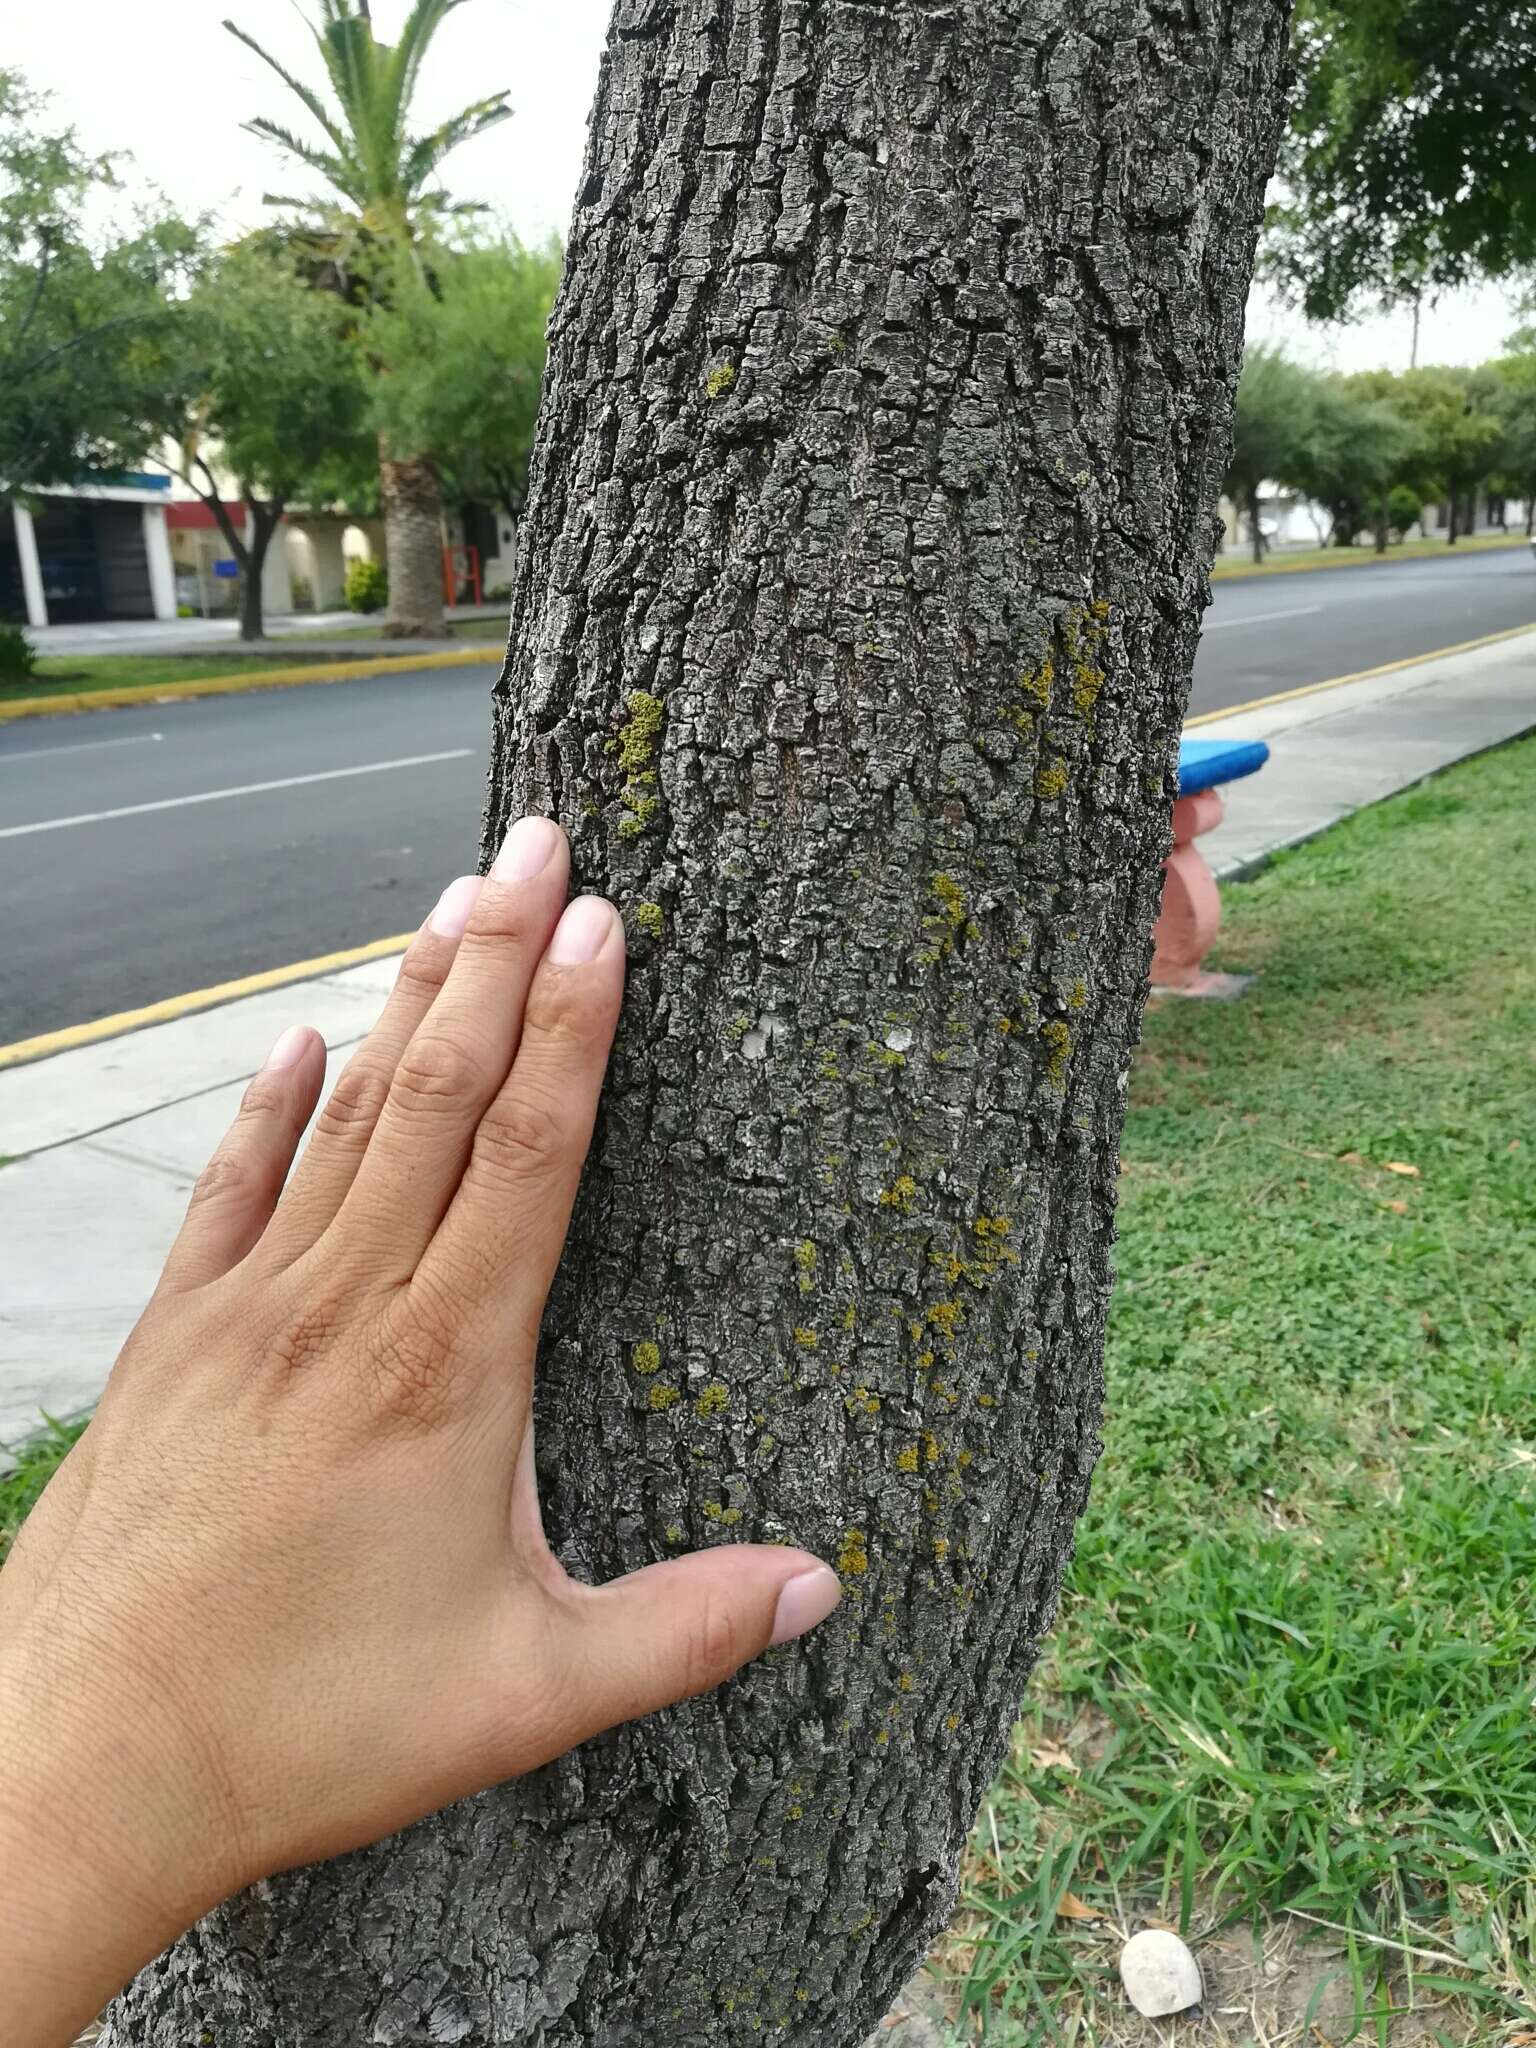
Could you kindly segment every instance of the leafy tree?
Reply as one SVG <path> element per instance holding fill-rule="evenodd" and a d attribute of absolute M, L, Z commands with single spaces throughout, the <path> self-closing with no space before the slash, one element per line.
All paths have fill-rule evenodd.
<path fill-rule="evenodd" d="M 1227 493 L 1249 516 L 1253 561 L 1262 562 L 1265 547 L 1260 518 L 1260 492 L 1266 480 L 1300 488 L 1316 446 L 1319 382 L 1316 374 L 1293 362 L 1277 347 L 1257 343 L 1246 350 L 1235 406 L 1232 452 L 1227 471 Z"/>
<path fill-rule="evenodd" d="M 1419 449 L 1414 431 L 1387 394 L 1367 381 L 1326 375 L 1317 379 L 1306 444 L 1288 479 L 1329 510 L 1335 545 L 1352 546 L 1361 527 L 1373 529 L 1378 554 L 1386 549 L 1391 522 L 1388 501 L 1393 488 L 1412 472 Z"/>
<path fill-rule="evenodd" d="M 1530 344 L 1484 367 L 1492 385 L 1491 400 L 1499 422 L 1500 435 L 1495 482 L 1504 495 L 1522 500 L 1525 505 L 1525 531 L 1530 534 L 1536 514 L 1536 336 L 1532 336 Z"/>
<path fill-rule="evenodd" d="M 158 424 L 178 453 L 157 455 L 209 507 L 231 554 L 243 570 L 241 637 L 250 640 L 263 636 L 262 570 L 286 508 L 299 502 L 324 503 L 344 492 L 347 477 L 367 459 L 368 393 L 356 351 L 348 342 L 336 302 L 307 288 L 290 264 L 262 249 L 236 247 L 217 258 L 194 290 L 176 326 L 176 382 L 159 409 Z M 221 493 L 218 469 L 233 473 L 248 522 L 236 523 Z"/>
<path fill-rule="evenodd" d="M 504 91 L 481 98 L 426 133 L 414 134 L 409 127 L 411 104 L 433 36 L 461 0 L 414 0 L 396 44 L 383 43 L 374 34 L 368 0 L 319 0 L 320 25 L 313 34 L 333 101 L 297 78 L 231 20 L 223 25 L 282 79 L 324 137 L 314 142 L 265 117 L 244 124 L 318 176 L 329 190 L 305 196 L 269 195 L 269 202 L 288 210 L 289 228 L 319 255 L 324 276 L 341 294 L 369 306 L 380 302 L 403 267 L 414 272 L 425 289 L 432 283 L 420 249 L 423 232 L 473 208 L 450 200 L 433 182 L 451 150 L 511 116 Z M 379 474 L 391 590 L 386 632 L 424 636 L 442 631 L 441 496 L 435 448 L 380 435 Z M 374 359 L 380 375 L 400 366 Z"/>
<path fill-rule="evenodd" d="M 1489 477 L 1495 467 L 1500 436 L 1499 419 L 1477 405 L 1469 373 L 1452 367 L 1424 367 L 1403 373 L 1395 380 L 1394 401 L 1416 437 L 1415 465 L 1424 496 L 1445 497 L 1449 507 L 1448 544 L 1454 545 L 1462 528 L 1465 502 Z"/>
<path fill-rule="evenodd" d="M 1283 200 L 1272 210 L 1269 268 L 1297 293 L 1311 318 L 1343 318 L 1363 296 L 1411 300 L 1478 276 L 1506 277 L 1536 263 L 1536 155 L 1530 144 L 1536 109 L 1536 4 L 1531 0 L 1300 0 L 1294 44 L 1300 87 L 1281 161 Z"/>
<path fill-rule="evenodd" d="M 93 237 L 83 223 L 88 194 L 116 186 L 115 159 L 84 154 L 70 129 L 47 130 L 47 100 L 29 91 L 17 73 L 0 71 L 0 488 L 73 482 L 86 472 L 120 470 L 144 458 L 152 433 L 149 423 L 165 369 L 164 349 L 175 295 L 184 285 L 199 244 L 199 229 L 163 212 L 141 218 L 127 234 Z"/>
<path fill-rule="evenodd" d="M 545 357 L 545 330 L 559 281 L 562 256 L 557 240 L 532 250 L 510 237 L 478 240 L 431 254 L 432 289 L 405 278 L 368 324 L 369 347 L 393 369 L 377 380 L 377 416 L 389 441 L 434 449 L 447 486 L 460 501 L 481 500 L 500 505 L 515 522 L 522 509 Z"/>
<path fill-rule="evenodd" d="M 562 820 L 579 882 L 622 905 L 631 939 L 627 1001 L 569 1245 L 543 1327 L 535 1428 L 545 1529 L 568 1570 L 598 1583 L 696 1547 L 789 1539 L 833 1559 L 848 1587 L 838 1619 L 793 1652 L 340 1861 L 276 1879 L 221 1908 L 146 1972 L 109 2020 L 109 2048 L 239 2043 L 848 2048 L 865 2041 L 953 1908 L 959 1857 L 1050 1619 L 1096 1450 L 1120 1131 L 1239 364 L 1241 311 L 1283 106 L 1287 0 L 1128 8 L 1115 0 L 966 0 L 721 9 L 718 0 L 621 1 L 600 75 L 521 528 L 508 665 L 497 691 L 487 844 L 522 810 Z"/>

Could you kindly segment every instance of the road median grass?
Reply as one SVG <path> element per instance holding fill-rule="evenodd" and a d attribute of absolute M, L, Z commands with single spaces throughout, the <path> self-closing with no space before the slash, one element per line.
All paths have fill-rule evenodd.
<path fill-rule="evenodd" d="M 1135 1067 L 1123 1156 L 1118 1282 L 1111 1318 L 1106 1443 L 1054 1637 L 969 1857 L 963 1909 L 943 1964 L 967 2041 L 1153 2042 L 1159 2029 L 1130 2022 L 1114 1974 L 1120 1936 L 1150 1916 L 1201 1937 L 1230 1919 L 1321 1936 L 1336 1950 L 1327 1972 L 1304 1974 L 1286 2041 L 1493 2042 L 1534 2011 L 1536 1919 L 1536 1602 L 1536 953 L 1536 741 L 1525 740 L 1358 815 L 1228 894 L 1221 965 L 1259 972 L 1255 991 L 1239 1005 L 1155 1004 Z M 1272 2038 L 1229 2023 L 1233 2043 Z M 1328 2030 L 1305 2006 L 1333 2001 Z"/>
<path fill-rule="evenodd" d="M 1428 559 L 1456 559 L 1465 555 L 1516 548 L 1528 549 L 1531 544 L 1524 536 L 1493 534 L 1466 537 L 1452 547 L 1444 539 L 1434 538 L 1391 543 L 1385 553 L 1378 554 L 1372 546 L 1327 547 L 1271 553 L 1261 565 L 1235 548 L 1217 556 L 1211 575 L 1217 581 L 1317 570 L 1357 568 Z"/>
<path fill-rule="evenodd" d="M 0 721 L 266 688 L 304 686 L 415 670 L 493 665 L 501 659 L 501 648 L 473 639 L 459 650 L 339 658 L 284 646 L 262 654 L 194 654 L 44 657 L 26 681 L 0 683 Z"/>

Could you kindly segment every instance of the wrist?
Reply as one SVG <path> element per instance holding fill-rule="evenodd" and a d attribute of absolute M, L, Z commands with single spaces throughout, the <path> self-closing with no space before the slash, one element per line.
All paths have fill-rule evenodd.
<path fill-rule="evenodd" d="M 57 1643 L 39 1646 L 25 1632 L 0 1653 L 0 1927 L 0 2008 L 7 2016 L 6 2035 L 21 2048 L 63 2048 L 146 1962 L 241 1881 L 209 1821 L 184 1744 L 174 1738 L 175 1715 L 96 1672 Z"/>

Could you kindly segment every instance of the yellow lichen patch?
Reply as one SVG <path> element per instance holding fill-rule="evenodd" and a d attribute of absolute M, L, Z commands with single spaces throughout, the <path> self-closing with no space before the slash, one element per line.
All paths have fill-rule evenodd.
<path fill-rule="evenodd" d="M 919 1464 L 919 1453 L 916 1445 L 906 1445 L 896 1452 L 894 1461 L 896 1469 L 903 1472 L 916 1472 Z"/>
<path fill-rule="evenodd" d="M 728 1508 L 718 1501 L 708 1501 L 703 1504 L 702 1511 L 706 1519 L 727 1526 L 734 1526 L 742 1520 L 742 1510 L 733 1507 Z"/>
<path fill-rule="evenodd" d="M 955 1732 L 958 1728 L 960 1724 L 960 1717 L 956 1714 L 950 1714 L 946 1719 L 944 1725 L 947 1731 L 951 1732 Z"/>
<path fill-rule="evenodd" d="M 1054 800 L 1064 792 L 1068 783 L 1068 772 L 1065 760 L 1060 757 L 1055 757 L 1037 771 L 1034 784 L 1035 793 L 1044 800 Z"/>
<path fill-rule="evenodd" d="M 1011 1034 L 1016 1027 L 1013 1020 L 1006 1015 L 997 1019 L 997 1027 L 1000 1033 L 1007 1035 Z"/>
<path fill-rule="evenodd" d="M 651 1386 L 648 1399 L 652 1411 L 663 1412 L 681 1400 L 682 1396 L 677 1388 L 665 1383 L 656 1383 Z"/>
<path fill-rule="evenodd" d="M 1042 709 L 1049 708 L 1055 677 L 1055 664 L 1053 655 L 1048 652 L 1037 668 L 1025 671 L 1019 676 L 1018 686 L 1022 694 L 1031 700 Z"/>
<path fill-rule="evenodd" d="M 1067 998 L 1069 1008 L 1079 1010 L 1085 1006 L 1087 999 L 1087 990 L 1086 983 L 1082 978 L 1078 978 L 1073 983 Z"/>
<path fill-rule="evenodd" d="M 856 1315 L 855 1305 L 851 1301 L 843 1313 L 841 1320 L 841 1327 L 846 1332 L 851 1332 L 855 1329 Z"/>
<path fill-rule="evenodd" d="M 685 1532 L 681 1526 L 675 1523 L 669 1526 L 665 1532 L 665 1540 L 670 1544 L 676 1545 L 682 1543 L 685 1539 Z"/>
<path fill-rule="evenodd" d="M 1066 628 L 1067 651 L 1072 674 L 1072 700 L 1075 711 L 1086 721 L 1092 718 L 1098 697 L 1105 681 L 1105 672 L 1097 656 L 1105 635 L 1110 606 L 1101 599 L 1085 611 L 1069 616 Z"/>
<path fill-rule="evenodd" d="M 947 1538 L 937 1537 L 932 1540 L 932 1549 L 935 1560 L 941 1562 L 947 1558 L 950 1546 Z"/>
<path fill-rule="evenodd" d="M 915 1688 L 915 1680 L 910 1672 L 902 1672 L 898 1677 L 897 1684 L 898 1690 L 904 1693 L 911 1693 Z"/>
<path fill-rule="evenodd" d="M 634 1345 L 631 1354 L 631 1363 L 634 1370 L 643 1375 L 652 1375 L 658 1370 L 661 1362 L 661 1355 L 659 1347 L 654 1341 L 643 1340 Z"/>
<path fill-rule="evenodd" d="M 654 938 L 661 938 L 663 931 L 663 914 L 659 904 L 644 900 L 636 905 L 633 912 L 633 920 L 637 928 L 648 936 Z"/>
<path fill-rule="evenodd" d="M 704 388 L 709 399 L 714 400 L 730 390 L 736 380 L 737 373 L 735 367 L 728 363 L 717 365 L 706 377 Z"/>
<path fill-rule="evenodd" d="M 938 912 L 924 919 L 924 931 L 934 949 L 926 958 L 930 960 L 950 954 L 957 936 L 962 934 L 968 938 L 980 937 L 979 928 L 970 916 L 967 896 L 952 876 L 943 871 L 935 871 L 930 878 L 930 890 L 938 905 Z"/>
<path fill-rule="evenodd" d="M 865 1533 L 862 1529 L 851 1528 L 845 1532 L 840 1544 L 835 1561 L 836 1568 L 840 1575 L 846 1578 L 862 1577 L 868 1572 L 869 1562 Z"/>
<path fill-rule="evenodd" d="M 946 1300 L 934 1304 L 927 1310 L 927 1322 L 939 1333 L 941 1338 L 951 1348 L 957 1332 L 965 1317 L 964 1307 L 959 1301 Z"/>
<path fill-rule="evenodd" d="M 939 1463 L 941 1456 L 941 1448 L 935 1435 L 930 1431 L 924 1431 L 922 1439 L 923 1450 L 928 1466 Z"/>
<path fill-rule="evenodd" d="M 1063 1019 L 1053 1019 L 1042 1026 L 1040 1035 L 1047 1048 L 1047 1075 L 1051 1085 L 1059 1091 L 1063 1091 L 1073 1045 L 1070 1029 Z"/>
<path fill-rule="evenodd" d="M 819 1341 L 818 1333 L 813 1329 L 801 1327 L 796 1327 L 793 1332 L 794 1341 L 799 1348 L 814 1349 L 818 1347 Z"/>
<path fill-rule="evenodd" d="M 905 1174 L 898 1177 L 890 1187 L 881 1191 L 878 1198 L 880 1205 L 892 1208 L 903 1214 L 911 1213 L 917 1194 L 916 1182 L 911 1175 Z"/>
<path fill-rule="evenodd" d="M 818 1257 L 816 1245 L 810 1239 L 800 1240 L 795 1249 L 794 1259 L 798 1272 L 798 1287 L 801 1294 L 809 1294 L 814 1290 L 816 1269 Z"/>
<path fill-rule="evenodd" d="M 723 1412 L 729 1406 L 729 1390 L 723 1382 L 711 1381 L 695 1401 L 695 1413 L 701 1419 L 708 1419 Z"/>
<path fill-rule="evenodd" d="M 984 1409 L 990 1409 L 996 1406 L 995 1397 L 988 1393 L 979 1393 L 977 1397 L 977 1405 Z"/>

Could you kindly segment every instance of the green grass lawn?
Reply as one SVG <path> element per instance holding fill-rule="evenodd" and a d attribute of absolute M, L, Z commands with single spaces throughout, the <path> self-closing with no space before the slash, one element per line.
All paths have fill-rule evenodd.
<path fill-rule="evenodd" d="M 507 613 L 503 612 L 492 618 L 455 619 L 446 627 L 447 637 L 457 640 L 461 638 L 480 639 L 505 642 L 508 631 Z M 301 642 L 310 638 L 360 640 L 379 639 L 383 637 L 382 624 L 375 623 L 337 628 L 318 628 L 312 633 L 299 633 L 287 637 Z"/>
<path fill-rule="evenodd" d="M 1286 550 L 1267 556 L 1262 566 L 1252 562 L 1251 549 L 1234 545 L 1217 557 L 1212 572 L 1214 580 L 1283 573 L 1303 569 L 1326 569 L 1370 566 L 1429 556 L 1437 557 L 1512 547 L 1529 548 L 1530 542 L 1522 535 L 1480 535 L 1461 539 L 1451 551 L 1443 538 L 1421 539 L 1392 543 L 1384 555 L 1378 555 L 1372 546 Z"/>
<path fill-rule="evenodd" d="M 965 2038 L 991 2042 L 1160 2040 L 1164 2030 L 1116 2032 L 1125 2009 L 1113 1974 L 1120 1935 L 1148 1914 L 1200 1936 L 1234 1915 L 1304 1933 L 1333 1922 L 1333 2022 L 1283 2039 L 1500 2043 L 1536 2003 L 1536 946 L 1536 741 L 1525 741 L 1354 818 L 1228 894 L 1222 964 L 1260 973 L 1255 991 L 1235 1006 L 1163 1000 L 1151 1011 L 1126 1128 L 1105 1448 L 1053 1642 L 973 1845 L 957 1937 L 943 1959 Z M 1193 2037 L 1260 2043 L 1261 2032 Z"/>
<path fill-rule="evenodd" d="M 23 680 L 0 682 L 0 703 L 24 698 L 92 692 L 123 687 L 155 685 L 299 666 L 338 658 L 277 642 L 267 652 L 236 654 L 217 652 L 95 656 L 91 655 L 42 656 L 32 677 Z"/>

